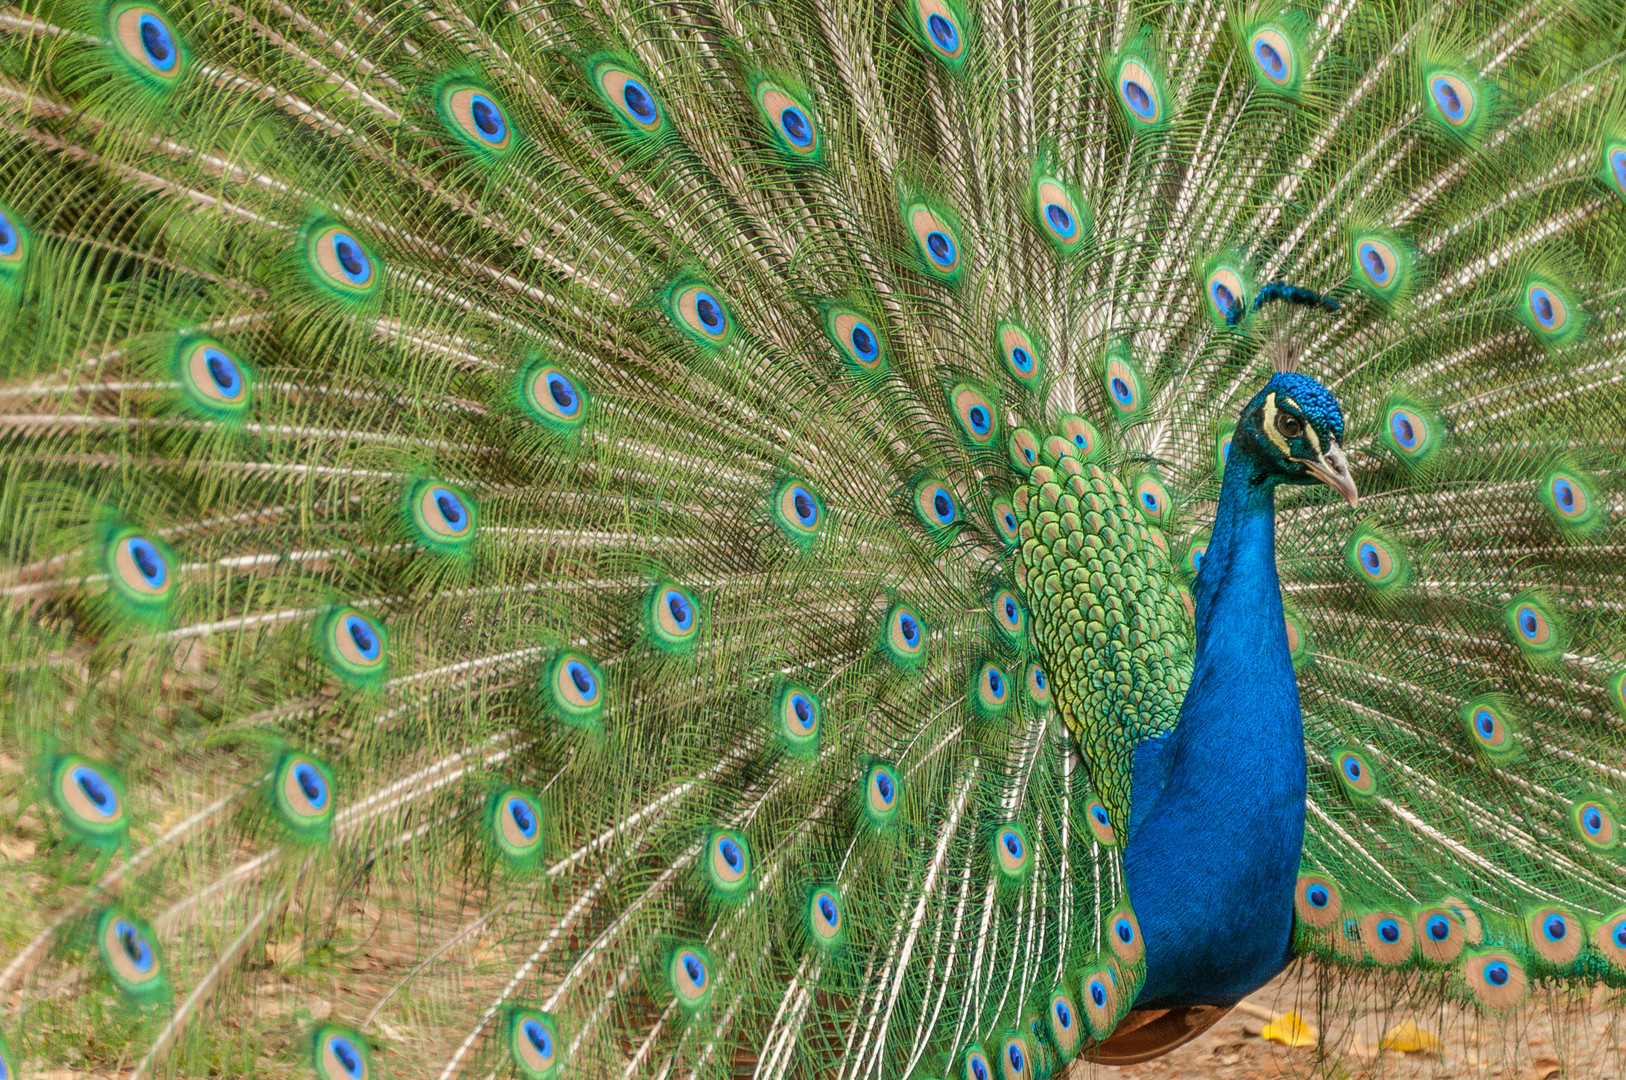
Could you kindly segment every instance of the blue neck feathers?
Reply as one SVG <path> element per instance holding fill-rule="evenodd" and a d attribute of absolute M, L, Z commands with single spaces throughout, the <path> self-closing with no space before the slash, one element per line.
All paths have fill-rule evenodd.
<path fill-rule="evenodd" d="M 1273 492 L 1279 479 L 1245 450 L 1237 439 L 1228 462 L 1212 536 L 1196 582 L 1196 655 L 1193 676 L 1175 731 L 1137 747 L 1134 765 L 1131 818 L 1125 861 L 1129 897 L 1140 921 L 1147 951 L 1147 979 L 1137 1005 L 1232 1004 L 1274 976 L 1289 960 L 1293 893 L 1303 836 L 1306 762 L 1296 682 L 1288 650 L 1275 561 Z"/>

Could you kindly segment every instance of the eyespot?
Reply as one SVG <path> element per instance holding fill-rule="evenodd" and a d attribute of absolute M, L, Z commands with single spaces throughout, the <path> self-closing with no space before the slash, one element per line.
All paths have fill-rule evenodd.
<path fill-rule="evenodd" d="M 843 356 L 861 376 L 883 370 L 886 363 L 886 354 L 881 336 L 868 320 L 854 311 L 843 309 L 831 309 L 826 316 L 826 332 Z"/>
<path fill-rule="evenodd" d="M 480 151 L 490 153 L 500 153 L 507 150 L 513 143 L 513 133 L 503 110 L 492 95 L 481 89 L 464 84 L 450 83 L 441 91 L 441 100 L 444 117 L 448 127 L 467 144 Z"/>
<path fill-rule="evenodd" d="M 964 57 L 965 42 L 960 22 L 948 6 L 939 0 L 916 0 L 915 7 L 920 26 L 929 47 L 944 61 L 958 61 Z"/>
<path fill-rule="evenodd" d="M 1167 492 L 1154 476 L 1146 475 L 1139 480 L 1134 491 L 1134 502 L 1144 517 L 1152 521 L 1162 521 L 1169 507 L 1169 498 Z"/>
<path fill-rule="evenodd" d="M 1245 312 L 1249 297 L 1239 274 L 1231 268 L 1222 266 L 1215 269 L 1209 274 L 1206 284 L 1207 295 L 1214 315 L 1222 322 L 1233 322 Z"/>
<path fill-rule="evenodd" d="M 1510 602 L 1504 610 L 1504 619 L 1514 642 L 1524 652 L 1533 656 L 1546 656 L 1562 652 L 1563 642 L 1556 616 L 1543 599 L 1534 593 L 1524 593 Z"/>
<path fill-rule="evenodd" d="M 128 826 L 120 781 L 112 772 L 79 756 L 62 756 L 53 763 L 50 790 L 51 799 L 64 823 L 83 839 L 101 848 L 111 848 L 120 843 Z"/>
<path fill-rule="evenodd" d="M 1462 710 L 1460 715 L 1472 744 L 1493 759 L 1509 757 L 1518 751 L 1519 745 L 1514 738 L 1516 729 L 1509 714 L 1494 697 L 1481 697 L 1468 702 Z"/>
<path fill-rule="evenodd" d="M 1432 907 L 1419 912 L 1413 920 L 1413 930 L 1418 949 L 1424 959 L 1436 963 L 1448 963 L 1456 959 L 1465 945 L 1465 935 L 1459 919 L 1449 910 L 1443 907 Z"/>
<path fill-rule="evenodd" d="M 1296 57 L 1291 44 L 1283 34 L 1274 28 L 1267 27 L 1255 32 L 1250 41 L 1250 51 L 1256 70 L 1269 85 L 1284 88 L 1293 82 L 1296 71 Z"/>
<path fill-rule="evenodd" d="M 1322 929 L 1333 926 L 1341 917 L 1341 894 L 1335 883 L 1329 878 L 1318 875 L 1302 875 L 1297 879 L 1295 895 L 1295 911 L 1300 921 L 1310 926 Z"/>
<path fill-rule="evenodd" d="M 1133 121 L 1147 125 L 1157 124 L 1163 116 L 1158 85 L 1145 65 L 1136 59 L 1128 59 L 1119 64 L 1117 82 L 1119 96 Z"/>
<path fill-rule="evenodd" d="M 698 948 L 680 948 L 674 952 L 668 967 L 668 977 L 679 1004 L 687 1008 L 697 1008 L 709 997 L 713 983 L 710 970 L 709 958 Z"/>
<path fill-rule="evenodd" d="M 165 16 L 155 7 L 143 3 L 114 6 L 111 13 L 112 36 L 116 50 L 135 72 L 152 82 L 171 84 L 179 79 L 184 63 L 181 46 Z"/>
<path fill-rule="evenodd" d="M 980 1047 L 971 1047 L 966 1052 L 962 1074 L 963 1080 L 993 1080 L 992 1074 L 987 1057 Z"/>
<path fill-rule="evenodd" d="M 1144 957 L 1145 947 L 1138 922 L 1132 910 L 1126 907 L 1118 910 L 1108 917 L 1108 941 L 1115 955 L 1125 964 L 1132 965 L 1139 964 Z"/>
<path fill-rule="evenodd" d="M 774 84 L 763 81 L 758 87 L 756 93 L 758 103 L 766 116 L 783 149 L 793 155 L 804 158 L 816 155 L 819 149 L 819 133 L 808 107 Z"/>
<path fill-rule="evenodd" d="M 946 219 L 923 204 L 915 203 L 906 210 L 906 220 L 915 239 L 926 272 L 947 281 L 959 273 L 961 266 L 960 250 L 955 231 Z"/>
<path fill-rule="evenodd" d="M 1553 332 L 1562 331 L 1568 321 L 1568 308 L 1563 298 L 1548 287 L 1538 284 L 1533 284 L 1527 287 L 1526 301 L 1532 317 L 1537 325 L 1543 330 Z"/>
<path fill-rule="evenodd" d="M 331 612 L 324 623 L 322 639 L 328 661 L 340 675 L 351 681 L 371 681 L 382 675 L 387 657 L 387 636 L 382 626 L 372 621 L 355 608 L 345 607 Z"/>
<path fill-rule="evenodd" d="M 780 485 L 776 492 L 774 504 L 776 522 L 785 534 L 804 548 L 808 547 L 820 532 L 824 523 L 825 510 L 821 499 L 808 484 L 788 479 Z"/>
<path fill-rule="evenodd" d="M 163 988 L 163 963 L 151 931 L 144 923 L 116 909 L 108 909 L 99 917 L 97 931 L 98 948 L 105 968 L 115 984 L 126 993 L 138 997 L 151 997 Z"/>
<path fill-rule="evenodd" d="M 1051 698 L 1051 692 L 1049 681 L 1042 668 L 1035 664 L 1031 664 L 1028 669 L 1027 680 L 1027 690 L 1029 698 L 1034 704 L 1041 707 L 1048 704 Z"/>
<path fill-rule="evenodd" d="M 1597 927 L 1593 934 L 1592 941 L 1615 971 L 1626 971 L 1626 907 L 1606 917 Z"/>
<path fill-rule="evenodd" d="M 336 225 L 311 227 L 306 248 L 307 262 L 317 281 L 331 291 L 350 299 L 359 299 L 375 291 L 379 283 L 378 266 L 365 246 L 351 231 Z"/>
<path fill-rule="evenodd" d="M 979 710 L 986 715 L 997 715 L 1005 709 L 1009 696 L 1009 688 L 1004 673 L 993 663 L 984 663 L 974 678 L 974 690 Z"/>
<path fill-rule="evenodd" d="M 25 260 L 28 248 L 28 235 L 8 209 L 0 205 L 0 274 L 9 275 L 20 268 Z"/>
<path fill-rule="evenodd" d="M 1013 504 L 1008 499 L 998 499 L 993 502 L 991 509 L 995 527 L 1003 540 L 1008 544 L 1016 544 L 1020 538 L 1019 523 Z"/>
<path fill-rule="evenodd" d="M 599 66 L 595 74 L 596 82 L 613 110 L 636 132 L 650 134 L 662 129 L 663 118 L 657 99 L 645 82 L 626 69 L 610 64 Z"/>
<path fill-rule="evenodd" d="M 1100 799 L 1091 799 L 1086 805 L 1084 810 L 1085 820 L 1097 842 L 1108 847 L 1116 846 L 1116 839 L 1110 812 Z"/>
<path fill-rule="evenodd" d="M 1041 233 L 1065 253 L 1080 249 L 1085 233 L 1083 214 L 1071 194 L 1059 183 L 1046 179 L 1037 183 L 1036 198 L 1037 220 Z"/>
<path fill-rule="evenodd" d="M 1207 534 L 1197 534 L 1187 545 L 1183 561 L 1185 569 L 1195 578 L 1200 572 L 1203 560 L 1208 548 L 1209 538 Z"/>
<path fill-rule="evenodd" d="M 555 365 L 537 360 L 527 365 L 521 372 L 518 383 L 522 405 L 531 418 L 561 433 L 568 433 L 577 429 L 586 417 L 589 398 L 585 391 L 568 372 Z"/>
<path fill-rule="evenodd" d="M 992 608 L 995 623 L 1003 633 L 1014 640 L 1020 640 L 1026 629 L 1026 613 L 1017 597 L 1007 589 L 998 593 L 993 599 Z"/>
<path fill-rule="evenodd" d="M 1420 411 L 1397 404 L 1387 409 L 1386 424 L 1386 441 L 1404 460 L 1419 461 L 1432 449 L 1433 427 L 1428 417 Z"/>
<path fill-rule="evenodd" d="M 1530 913 L 1526 924 L 1529 938 L 1538 955 L 1548 963 L 1557 966 L 1568 966 L 1578 958 L 1585 943 L 1583 930 L 1574 915 L 1555 907 L 1544 907 Z"/>
<path fill-rule="evenodd" d="M 1469 957 L 1463 962 L 1463 974 L 1470 991 L 1480 1004 L 1494 1011 L 1509 1011 L 1523 1000 L 1527 987 L 1527 977 L 1521 964 L 1508 953 L 1491 952 Z"/>
<path fill-rule="evenodd" d="M 548 1014 L 532 1009 L 515 1009 L 511 1016 L 508 1029 L 508 1048 L 510 1057 L 525 1080 L 550 1080 L 558 1074 L 562 1063 L 555 1020 Z"/>
<path fill-rule="evenodd" d="M 182 389 L 189 403 L 216 417 L 241 414 L 249 404 L 250 377 L 248 371 L 228 350 L 212 339 L 183 338 L 178 343 L 176 366 L 179 372 Z"/>
<path fill-rule="evenodd" d="M 950 403 L 956 420 L 965 437 L 975 446 L 986 446 L 991 444 L 995 436 L 996 420 L 994 408 L 987 396 L 968 384 L 959 384 L 950 393 Z"/>
<path fill-rule="evenodd" d="M 170 557 L 157 541 L 133 530 L 125 529 L 114 534 L 107 547 L 105 557 L 110 583 L 117 594 L 141 610 L 153 612 L 166 606 L 174 590 Z"/>
<path fill-rule="evenodd" d="M 1017 428 L 1011 435 L 1008 446 L 1009 458 L 1018 471 L 1025 474 L 1035 467 L 1039 462 L 1039 445 L 1033 433 L 1024 428 Z"/>
<path fill-rule="evenodd" d="M 1412 955 L 1415 938 L 1411 921 L 1394 912 L 1380 911 L 1363 915 L 1360 921 L 1362 944 L 1368 956 L 1379 963 L 1392 966 L 1407 962 Z"/>
<path fill-rule="evenodd" d="M 1022 833 L 1016 827 L 1005 827 L 996 831 L 993 846 L 993 855 L 996 868 L 1006 880 L 1013 880 L 1025 874 L 1031 867 L 1031 854 L 1028 842 Z"/>
<path fill-rule="evenodd" d="M 1617 828 L 1612 811 L 1601 802 L 1585 800 L 1574 804 L 1570 811 L 1570 820 L 1573 831 L 1588 847 L 1602 851 L 1611 850 L 1616 846 L 1618 839 Z"/>
<path fill-rule="evenodd" d="M 1364 755 L 1352 748 L 1337 752 L 1334 757 L 1339 781 L 1347 793 L 1359 799 L 1369 798 L 1376 793 L 1377 785 L 1376 773 Z"/>
<path fill-rule="evenodd" d="M 516 788 L 508 788 L 494 795 L 487 803 L 487 827 L 497 853 L 510 862 L 521 865 L 531 864 L 540 856 L 543 842 L 541 809 L 533 795 Z"/>
<path fill-rule="evenodd" d="M 1139 410 L 1141 399 L 1141 384 L 1138 374 L 1125 360 L 1116 356 L 1108 356 L 1104 370 L 1104 383 L 1109 401 L 1121 420 L 1131 417 Z"/>
<path fill-rule="evenodd" d="M 1290 657 L 1296 668 L 1314 655 L 1310 635 L 1307 629 L 1301 625 L 1299 619 L 1289 611 L 1284 616 L 1284 626 Z"/>
<path fill-rule="evenodd" d="M 1360 240 L 1357 245 L 1357 262 L 1359 270 L 1371 284 L 1381 290 L 1386 290 L 1394 281 L 1400 263 L 1393 249 L 1387 242 L 1374 238 Z"/>
<path fill-rule="evenodd" d="M 1079 1001 L 1084 1005 L 1084 1020 L 1090 1027 L 1090 1033 L 1098 1040 L 1105 1039 L 1118 1024 L 1118 985 L 1106 969 L 1091 972 L 1079 981 L 1080 994 Z"/>
<path fill-rule="evenodd" d="M 1068 416 L 1063 418 L 1060 438 L 1069 455 L 1083 461 L 1091 457 L 1100 445 L 1100 439 L 1097 430 L 1086 420 L 1077 416 Z"/>
<path fill-rule="evenodd" d="M 422 481 L 409 488 L 406 497 L 406 515 L 420 541 L 431 548 L 442 551 L 457 551 L 465 548 L 474 537 L 477 515 L 475 504 L 459 491 L 449 485 L 431 481 Z"/>
<path fill-rule="evenodd" d="M 727 308 L 716 292 L 706 285 L 691 284 L 673 291 L 671 302 L 671 315 L 675 323 L 703 345 L 716 346 L 725 342 L 731 335 L 732 324 Z"/>
<path fill-rule="evenodd" d="M 364 1039 L 356 1032 L 350 1029 L 330 1026 L 318 1030 L 314 1042 L 314 1069 L 320 1080 L 368 1080 L 371 1074 L 370 1051 Z"/>
<path fill-rule="evenodd" d="M 1002 1080 L 1022 1080 L 1029 1075 L 1028 1068 L 1030 1053 L 1027 1042 L 1019 1036 L 1009 1036 L 1002 1040 L 999 1056 Z"/>
<path fill-rule="evenodd" d="M 866 775 L 863 786 L 863 800 L 866 813 L 872 823 L 881 826 L 892 823 L 896 818 L 901 800 L 897 776 L 890 766 L 882 764 L 871 765 Z"/>
<path fill-rule="evenodd" d="M 900 663 L 911 664 L 916 663 L 924 657 L 927 643 L 927 630 L 912 608 L 902 605 L 895 605 L 888 614 L 887 646 L 894 659 Z"/>
<path fill-rule="evenodd" d="M 1037 344 L 1026 330 L 1015 323 L 1005 322 L 998 326 L 999 347 L 1001 358 L 1009 373 L 1021 384 L 1030 386 L 1039 382 L 1042 374 L 1042 355 Z"/>
<path fill-rule="evenodd" d="M 698 637 L 702 621 L 700 609 L 693 594 L 672 582 L 664 581 L 657 584 L 650 592 L 646 604 L 646 624 L 656 644 L 670 651 L 683 651 L 692 647 Z"/>
<path fill-rule="evenodd" d="M 1346 561 L 1359 579 L 1380 592 L 1403 586 L 1409 578 L 1409 565 L 1402 549 L 1396 541 L 1365 526 L 1357 529 L 1346 547 Z"/>
<path fill-rule="evenodd" d="M 959 521 L 958 507 L 953 494 L 943 482 L 928 478 L 916 486 L 914 503 L 917 517 L 929 530 L 945 529 L 954 525 Z"/>
<path fill-rule="evenodd" d="M 710 856 L 708 864 L 708 875 L 712 886 L 718 895 L 726 898 L 741 895 L 750 888 L 751 874 L 749 847 L 743 834 L 732 831 L 719 831 L 712 834 L 709 842 Z"/>
<path fill-rule="evenodd" d="M 1559 525 L 1570 529 L 1591 524 L 1594 518 L 1593 503 L 1589 489 L 1590 485 L 1579 474 L 1560 470 L 1550 474 L 1545 479 L 1542 492 L 1543 500 Z"/>
<path fill-rule="evenodd" d="M 601 673 L 595 663 L 584 653 L 568 651 L 557 655 L 550 664 L 544 683 L 552 710 L 564 722 L 574 727 L 595 728 L 600 724 L 606 696 Z"/>
<path fill-rule="evenodd" d="M 1453 128 L 1461 128 L 1472 120 L 1476 104 L 1476 96 L 1472 88 L 1460 77 L 1453 74 L 1440 73 L 1432 76 L 1428 82 L 1430 95 L 1440 117 Z"/>
<path fill-rule="evenodd" d="M 274 770 L 271 790 L 273 807 L 283 825 L 308 838 L 324 836 L 329 831 L 335 810 L 335 801 L 332 794 L 332 777 L 325 765 L 313 758 L 303 754 L 289 753 L 282 756 Z"/>
<path fill-rule="evenodd" d="M 776 726 L 788 751 L 799 756 L 807 756 L 817 752 L 821 717 L 821 704 L 817 697 L 800 686 L 792 684 L 783 688 L 779 693 L 774 711 Z"/>
<path fill-rule="evenodd" d="M 1059 989 L 1052 994 L 1047 1012 L 1048 1033 L 1064 1061 L 1069 1061 L 1079 1048 L 1082 1038 L 1081 1026 L 1078 1020 L 1078 1008 L 1073 999 L 1063 991 Z"/>
<path fill-rule="evenodd" d="M 841 902 L 835 890 L 826 888 L 814 891 L 808 905 L 808 920 L 815 943 L 827 946 L 837 943 L 844 929 Z"/>

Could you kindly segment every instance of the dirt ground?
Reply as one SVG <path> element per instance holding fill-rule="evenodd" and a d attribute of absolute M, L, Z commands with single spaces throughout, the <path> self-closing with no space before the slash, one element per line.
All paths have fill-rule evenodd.
<path fill-rule="evenodd" d="M 1481 1017 L 1450 1005 L 1409 1006 L 1405 994 L 1355 981 L 1324 985 L 1314 972 L 1292 969 L 1246 1000 L 1203 1036 L 1157 1060 L 1119 1069 L 1078 1062 L 1066 1080 L 1276 1080 L 1290 1077 L 1344 1080 L 1626 1080 L 1626 995 L 1600 986 L 1576 996 L 1534 989 L 1524 1009 L 1504 1018 Z M 1264 1038 L 1272 1021 L 1291 1011 L 1301 1017 L 1312 1045 L 1294 1048 Z"/>

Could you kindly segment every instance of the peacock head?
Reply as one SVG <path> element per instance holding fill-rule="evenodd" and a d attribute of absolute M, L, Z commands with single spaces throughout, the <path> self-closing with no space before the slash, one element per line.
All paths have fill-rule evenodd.
<path fill-rule="evenodd" d="M 1263 475 L 1291 484 L 1326 483 L 1340 493 L 1353 507 L 1359 500 L 1340 441 L 1344 433 L 1344 421 L 1339 403 L 1330 391 L 1311 377 L 1292 372 L 1277 372 L 1244 409 L 1232 445 L 1233 455 L 1239 448 L 1257 463 Z"/>

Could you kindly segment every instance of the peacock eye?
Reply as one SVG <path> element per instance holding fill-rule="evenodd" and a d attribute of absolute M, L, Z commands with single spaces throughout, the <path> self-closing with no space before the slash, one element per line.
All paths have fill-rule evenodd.
<path fill-rule="evenodd" d="M 1296 438 L 1301 435 L 1304 429 L 1304 423 L 1297 417 L 1284 412 L 1279 414 L 1276 421 L 1276 427 L 1283 436 L 1290 439 Z"/>

